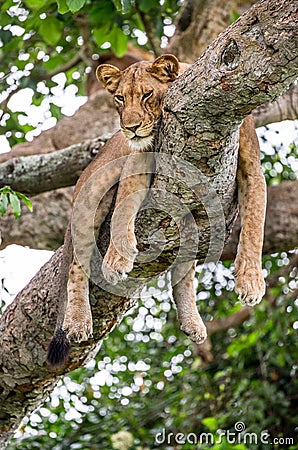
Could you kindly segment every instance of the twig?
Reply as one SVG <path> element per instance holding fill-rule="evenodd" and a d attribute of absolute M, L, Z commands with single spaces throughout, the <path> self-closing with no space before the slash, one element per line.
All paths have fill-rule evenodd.
<path fill-rule="evenodd" d="M 136 10 L 141 20 L 151 48 L 155 56 L 156 57 L 160 56 L 163 52 L 160 46 L 160 42 L 158 38 L 155 35 L 153 29 L 152 23 L 148 18 L 144 12 L 140 10 L 138 6 L 138 2 L 136 2 L 135 5 Z"/>

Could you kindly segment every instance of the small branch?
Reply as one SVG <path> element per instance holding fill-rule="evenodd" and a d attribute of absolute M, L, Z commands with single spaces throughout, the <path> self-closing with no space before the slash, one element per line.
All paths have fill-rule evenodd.
<path fill-rule="evenodd" d="M 56 75 L 62 72 L 65 72 L 74 67 L 80 62 L 84 60 L 84 54 L 83 56 L 84 51 L 82 48 L 81 51 L 76 54 L 72 59 L 63 65 L 49 72 L 45 72 L 41 75 L 39 75 L 36 79 L 39 81 L 48 80 L 55 76 Z M 0 119 L 6 113 L 8 108 L 7 107 L 8 103 L 12 96 L 22 89 L 24 88 L 20 85 L 18 85 L 17 88 L 10 92 L 6 98 L 0 103 L 2 111 L 0 114 Z M 33 75 L 32 78 L 34 78 Z"/>
<path fill-rule="evenodd" d="M 142 23 L 151 48 L 155 56 L 156 57 L 160 56 L 163 52 L 160 46 L 160 40 L 155 36 L 154 31 L 153 25 L 144 12 L 139 9 L 137 2 L 136 1 L 135 7 Z"/>
<path fill-rule="evenodd" d="M 42 75 L 38 78 L 40 81 L 44 80 L 48 80 L 50 79 L 54 76 L 62 72 L 65 72 L 69 70 L 74 67 L 83 60 L 82 52 L 82 48 L 73 58 L 63 65 L 58 67 L 55 69 Z"/>
<path fill-rule="evenodd" d="M 271 102 L 262 105 L 255 110 L 253 112 L 256 127 L 264 126 L 265 125 L 276 122 L 280 122 L 284 120 L 294 120 L 298 118 L 298 86 L 297 81 L 286 91 L 282 97 L 278 98 L 275 102 L 271 103 Z"/>

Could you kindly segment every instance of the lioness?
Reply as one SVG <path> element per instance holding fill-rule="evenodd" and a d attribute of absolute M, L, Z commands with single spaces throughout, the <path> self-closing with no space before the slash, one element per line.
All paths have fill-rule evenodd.
<path fill-rule="evenodd" d="M 103 275 L 112 285 L 123 280 L 132 269 L 137 252 L 137 244 L 134 231 L 134 218 L 144 199 L 150 183 L 150 177 L 148 173 L 152 163 L 152 157 L 145 158 L 152 150 L 157 123 L 162 111 L 162 101 L 164 93 L 172 82 L 191 65 L 179 62 L 175 56 L 164 54 L 152 62 L 144 61 L 136 63 L 122 71 L 112 65 L 104 64 L 98 67 L 96 73 L 98 79 L 114 97 L 116 107 L 119 113 L 121 130 L 112 137 L 95 159 L 85 170 L 77 183 L 74 195 L 74 202 L 88 182 L 90 183 L 84 201 L 80 203 L 82 210 L 80 214 L 82 218 L 88 217 L 91 199 L 103 198 L 100 193 L 105 191 L 107 185 L 111 185 L 120 179 L 116 200 L 115 211 L 125 200 L 125 207 L 120 214 L 113 213 L 111 227 L 113 235 L 102 265 Z M 235 264 L 235 289 L 241 301 L 251 306 L 260 302 L 265 291 L 265 283 L 262 275 L 261 260 L 266 198 L 266 191 L 264 178 L 260 168 L 259 145 L 255 131 L 252 117 L 248 116 L 243 122 L 240 129 L 238 170 L 237 171 L 239 208 L 242 226 Z M 69 340 L 84 341 L 92 334 L 92 317 L 89 302 L 88 280 L 90 259 L 94 242 L 94 232 L 99 229 L 108 212 L 112 193 L 107 195 L 99 205 L 94 223 L 86 226 L 82 220 L 79 248 L 75 248 L 70 266 L 67 287 L 67 304 L 63 322 L 58 321 L 55 334 L 48 349 L 48 362 L 52 365 L 60 365 L 65 359 L 70 349 Z M 193 285 L 195 263 L 190 268 L 178 283 L 174 283 L 173 294 L 182 330 L 196 343 L 202 343 L 207 337 L 206 328 L 197 310 Z M 134 160 L 119 157 L 144 152 L 145 157 L 141 159 L 143 167 L 138 167 L 139 173 L 129 177 L 133 170 Z M 114 161 L 112 170 L 103 171 L 101 176 L 92 181 L 93 174 Z M 180 267 L 173 268 L 172 280 L 179 279 Z M 71 241 L 70 231 L 65 240 Z"/>

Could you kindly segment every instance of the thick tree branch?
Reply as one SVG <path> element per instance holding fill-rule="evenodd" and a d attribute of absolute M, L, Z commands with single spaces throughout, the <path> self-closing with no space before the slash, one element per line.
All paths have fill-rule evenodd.
<path fill-rule="evenodd" d="M 83 170 L 92 160 L 109 138 L 108 136 L 86 141 L 79 144 L 75 144 L 65 149 L 51 153 L 14 158 L 0 165 L 0 188 L 8 184 L 13 189 L 30 195 L 34 195 L 62 187 L 73 186 L 76 182 Z"/>
<path fill-rule="evenodd" d="M 212 44 L 197 64 L 175 82 L 165 97 L 165 115 L 159 135 L 159 147 L 164 154 L 158 162 L 162 173 L 155 176 L 153 196 L 163 210 L 167 211 L 169 200 L 162 198 L 162 192 L 171 192 L 184 199 L 189 209 L 194 211 L 200 230 L 200 246 L 196 256 L 201 260 L 205 259 L 209 246 L 210 222 L 200 207 L 197 194 L 204 200 L 209 199 L 214 220 L 219 216 L 217 199 L 221 200 L 226 222 L 226 232 L 230 232 L 235 214 L 235 178 L 237 162 L 237 127 L 245 115 L 257 106 L 278 96 L 297 76 L 298 48 L 298 18 L 297 3 L 290 0 L 281 0 L 277 3 L 270 0 L 263 0 L 246 13 Z M 47 263 L 7 309 L 0 322 L 1 336 L 0 340 L 1 386 L 0 399 L 3 406 L 0 427 L 3 443 L 7 440 L 23 415 L 36 407 L 46 396 L 56 380 L 57 375 L 50 371 L 45 363 L 45 349 L 54 327 L 60 286 L 67 276 L 67 251 L 66 260 L 62 260 L 62 250 L 58 250 L 51 260 Z M 97 349 L 98 343 L 121 319 L 124 313 L 134 304 L 134 300 L 110 294 L 91 283 L 90 290 L 94 319 L 94 338 L 74 348 L 70 360 L 60 373 L 79 367 Z M 173 260 L 173 251 L 179 247 L 175 227 L 163 214 L 144 211 L 137 218 L 137 232 L 140 249 L 147 247 L 146 237 L 151 229 L 163 230 L 164 252 L 150 264 L 137 264 L 134 273 L 147 277 L 168 267 L 168 262 Z M 190 193 L 176 183 L 175 177 L 189 179 L 194 192 Z M 166 156 L 172 154 L 192 162 L 192 170 L 188 164 L 176 164 L 176 159 Z M 101 247 L 107 245 L 107 237 L 101 236 Z M 197 181 L 198 170 L 204 175 Z M 216 191 L 216 195 L 209 197 L 209 193 Z"/>
<path fill-rule="evenodd" d="M 32 195 L 37 195 L 41 193 L 63 187 L 71 186 L 75 184 L 80 174 L 92 160 L 101 146 L 107 141 L 108 135 L 102 135 L 96 138 L 76 143 L 67 148 L 55 151 L 50 147 L 43 149 L 42 153 L 33 154 L 46 137 L 42 135 L 40 140 L 36 139 L 33 144 L 26 143 L 18 145 L 15 151 L 8 154 L 0 155 L 0 188 L 6 185 L 10 185 L 15 190 Z M 282 96 L 274 102 L 266 103 L 253 111 L 255 122 L 257 127 L 284 120 L 292 120 L 298 118 L 298 86 L 294 83 L 291 88 Z M 15 153 L 22 152 L 23 148 L 27 150 L 28 155 L 24 157 L 20 156 L 14 156 Z M 79 111 L 77 116 L 81 117 L 81 111 Z M 1 164 L 1 155 L 4 162 Z"/>
<path fill-rule="evenodd" d="M 267 103 L 257 108 L 253 113 L 256 127 L 267 125 L 271 123 L 278 122 L 285 120 L 294 120 L 298 118 L 298 86 L 297 81 L 286 91 L 284 95 L 277 99 L 276 101 Z"/>

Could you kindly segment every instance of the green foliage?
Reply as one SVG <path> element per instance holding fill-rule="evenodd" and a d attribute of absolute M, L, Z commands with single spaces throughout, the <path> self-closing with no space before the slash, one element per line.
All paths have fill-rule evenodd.
<path fill-rule="evenodd" d="M 282 180 L 293 180 L 297 177 L 296 173 L 294 169 L 294 164 L 298 159 L 298 150 L 297 145 L 293 142 L 288 148 L 284 148 L 281 150 L 275 148 L 275 152 L 274 155 L 262 154 L 262 166 L 265 176 L 267 183 L 271 185 L 275 185 L 279 184 Z"/>
<path fill-rule="evenodd" d="M 70 11 L 73 13 L 77 12 L 81 9 L 82 9 L 86 2 L 86 0 L 66 0 L 66 3 Z"/>
<path fill-rule="evenodd" d="M 85 86 L 88 73 L 95 70 L 99 55 L 111 50 L 119 57 L 125 54 L 129 40 L 138 45 L 139 32 L 147 33 L 144 24 L 150 23 L 150 31 L 160 39 L 164 38 L 164 26 L 169 25 L 180 6 L 179 0 L 167 0 L 162 4 L 154 0 L 136 2 L 128 0 L 28 0 L 17 4 L 12 0 L 7 0 L 0 5 L 0 51 L 1 67 L 6 69 L 0 70 L 0 97 L 3 101 L 0 107 L 0 116 L 1 134 L 7 138 L 11 146 L 23 141 L 28 137 L 27 133 L 35 128 L 30 124 L 29 119 L 20 123 L 19 116 L 9 101 L 17 91 L 27 88 L 32 89 L 32 105 L 37 105 L 44 108 L 46 104 L 52 103 L 54 83 L 52 79 L 56 73 L 64 72 L 67 80 L 64 89 L 71 84 L 76 85 L 80 93 L 85 94 Z M 61 117 L 61 106 L 60 113 L 55 109 L 54 117 Z M 49 115 L 53 112 L 52 108 L 47 111 Z M 148 42 L 145 47 L 150 50 Z M 73 65 L 68 62 L 74 61 Z"/>
<path fill-rule="evenodd" d="M 261 436 L 266 440 L 293 438 L 298 417 L 295 405 L 295 393 L 297 389 L 297 347 L 295 343 L 295 328 L 298 322 L 297 307 L 293 297 L 297 278 L 297 267 L 289 272 L 287 266 L 294 253 L 284 253 L 264 260 L 268 280 L 277 276 L 280 281 L 273 286 L 275 302 L 273 307 L 265 299 L 253 312 L 251 318 L 238 328 L 218 333 L 212 337 L 214 360 L 205 364 L 198 355 L 196 349 L 178 328 L 175 311 L 168 302 L 168 280 L 164 277 L 146 289 L 138 308 L 126 315 L 119 327 L 105 340 L 96 360 L 90 362 L 86 368 L 78 369 L 65 377 L 43 407 L 26 420 L 22 428 L 23 437 L 10 444 L 8 450 L 19 449 L 67 450 L 76 449 L 178 449 L 249 450 L 273 448 L 287 449 L 291 447 L 284 444 L 274 446 L 260 443 Z M 218 270 L 209 269 L 202 278 L 199 287 L 200 296 L 205 298 L 197 302 L 204 320 L 210 319 L 210 310 L 214 319 L 225 317 L 232 313 L 236 298 L 229 283 L 223 286 L 230 279 L 229 270 L 221 265 Z M 243 441 L 244 437 L 235 431 L 241 421 L 245 426 L 246 440 L 253 433 L 258 436 L 258 443 Z M 221 279 L 221 301 L 214 306 L 216 299 L 214 287 Z M 175 446 L 174 439 L 181 439 L 180 432 L 184 437 L 185 444 Z M 193 443 L 195 438 L 203 440 L 197 447 Z M 273 295 L 269 287 L 268 298 Z M 161 442 L 162 438 L 170 441 Z"/>
<path fill-rule="evenodd" d="M 28 198 L 23 194 L 19 192 L 13 190 L 8 186 L 4 186 L 6 187 L 0 188 L 0 212 L 1 216 L 4 216 L 8 209 L 9 205 L 10 205 L 15 218 L 20 217 L 21 213 L 21 201 L 26 205 L 28 209 L 32 212 L 32 204 L 29 198 Z"/>
<path fill-rule="evenodd" d="M 63 23 L 56 18 L 49 16 L 51 17 L 47 17 L 41 21 L 39 28 L 39 32 L 45 43 L 49 45 L 56 45 L 59 41 L 61 37 L 63 29 Z"/>

